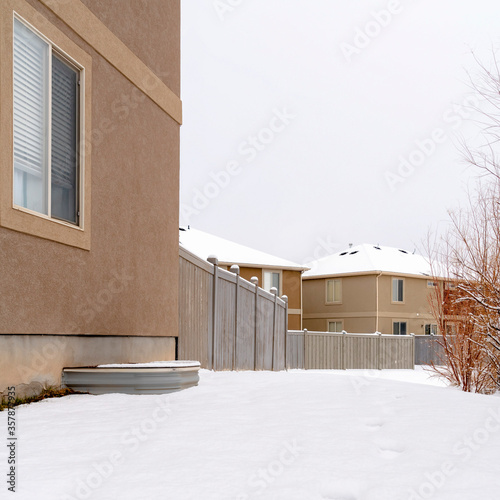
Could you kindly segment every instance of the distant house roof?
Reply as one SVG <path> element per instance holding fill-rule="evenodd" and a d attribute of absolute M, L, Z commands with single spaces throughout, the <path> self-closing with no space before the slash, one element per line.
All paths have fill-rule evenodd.
<path fill-rule="evenodd" d="M 431 267 L 428 260 L 422 256 L 397 248 L 368 244 L 361 244 L 312 262 L 306 265 L 311 269 L 303 274 L 304 278 L 313 277 L 369 272 L 384 272 L 406 274 L 425 276 L 431 276 Z"/>
<path fill-rule="evenodd" d="M 217 256 L 220 264 L 226 265 L 229 264 L 237 264 L 241 267 L 251 267 L 274 268 L 302 271 L 308 269 L 308 267 L 245 246 L 213 235 L 202 231 L 190 228 L 185 230 L 181 229 L 179 233 L 180 244 L 186 249 L 202 258 L 206 260 L 211 255 Z"/>

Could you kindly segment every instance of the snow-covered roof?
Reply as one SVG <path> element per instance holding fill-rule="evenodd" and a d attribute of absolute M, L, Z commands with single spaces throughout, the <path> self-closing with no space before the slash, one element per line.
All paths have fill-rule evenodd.
<path fill-rule="evenodd" d="M 202 231 L 191 228 L 179 231 L 180 244 L 186 249 L 205 260 L 211 255 L 215 255 L 221 264 L 237 264 L 241 267 L 246 265 L 250 267 L 263 266 L 261 267 L 295 270 L 306 270 L 308 267 L 248 247 L 213 235 Z"/>
<path fill-rule="evenodd" d="M 375 271 L 426 276 L 431 276 L 431 267 L 428 260 L 422 256 L 402 249 L 370 244 L 361 244 L 312 262 L 306 265 L 311 269 L 303 274 L 305 278 L 310 277 L 369 272 Z"/>

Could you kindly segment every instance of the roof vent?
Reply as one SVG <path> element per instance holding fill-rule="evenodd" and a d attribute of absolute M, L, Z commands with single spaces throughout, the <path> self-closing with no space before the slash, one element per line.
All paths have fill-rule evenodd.
<path fill-rule="evenodd" d="M 380 250 L 382 249 L 378 246 L 374 246 L 375 249 Z"/>
<path fill-rule="evenodd" d="M 400 249 L 399 250 L 399 251 L 405 254 L 408 254 L 408 252 L 404 250 Z"/>
<path fill-rule="evenodd" d="M 355 250 L 355 251 L 349 253 L 349 255 L 353 255 L 359 252 L 357 251 L 359 250 Z"/>
<path fill-rule="evenodd" d="M 345 252 L 340 253 L 340 256 L 346 255 L 348 252 L 347 251 Z"/>

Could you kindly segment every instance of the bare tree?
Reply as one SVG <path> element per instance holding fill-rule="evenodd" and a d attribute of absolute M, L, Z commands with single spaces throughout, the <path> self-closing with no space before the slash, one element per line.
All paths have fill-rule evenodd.
<path fill-rule="evenodd" d="M 432 365 L 433 370 L 448 380 L 451 384 L 460 388 L 464 391 L 471 392 L 488 393 L 494 391 L 495 385 L 491 377 L 491 360 L 486 351 L 483 340 L 482 330 L 477 320 L 479 309 L 475 301 L 470 300 L 467 294 L 462 290 L 462 281 L 458 278 L 457 265 L 454 260 L 457 245 L 450 240 L 457 228 L 454 225 L 442 240 L 439 247 L 433 246 L 434 280 L 438 283 L 430 297 L 430 305 L 431 311 L 438 325 L 439 332 L 442 336 L 439 342 L 442 348 L 442 355 L 439 363 Z M 438 258 L 436 249 L 440 250 Z"/>
<path fill-rule="evenodd" d="M 479 179 L 475 191 L 468 196 L 466 207 L 450 213 L 450 227 L 429 254 L 432 260 L 439 263 L 434 272 L 436 279 L 442 278 L 444 285 L 436 289 L 431 306 L 443 336 L 444 366 L 434 368 L 465 391 L 488 392 L 500 388 L 500 165 L 497 152 L 500 141 L 500 70 L 495 58 L 491 69 L 480 63 L 481 76 L 474 88 L 485 105 L 481 108 L 475 108 L 481 118 L 477 121 L 482 130 L 483 144 L 474 149 L 463 144 L 465 160 L 478 171 Z"/>

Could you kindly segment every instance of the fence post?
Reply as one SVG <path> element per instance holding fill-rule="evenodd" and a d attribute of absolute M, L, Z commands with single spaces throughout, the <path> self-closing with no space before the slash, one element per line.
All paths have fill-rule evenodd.
<path fill-rule="evenodd" d="M 411 355 L 411 359 L 412 369 L 415 369 L 415 334 L 413 333 L 409 334 L 412 336 L 412 344 Z"/>
<path fill-rule="evenodd" d="M 274 365 L 275 347 L 276 327 L 277 323 L 276 319 L 277 311 L 277 288 L 275 287 L 271 287 L 270 291 L 274 296 L 274 300 L 273 321 L 272 342 L 272 371 L 274 371 Z"/>
<path fill-rule="evenodd" d="M 235 264 L 231 266 L 230 271 L 236 275 L 235 290 L 235 315 L 234 336 L 233 349 L 232 370 L 234 371 L 237 366 L 237 349 L 238 327 L 238 306 L 239 284 L 239 279 L 240 270 L 239 266 Z"/>
<path fill-rule="evenodd" d="M 341 350 L 342 348 L 341 359 L 341 369 L 345 370 L 346 368 L 345 356 L 346 346 L 346 340 L 345 342 L 347 332 L 344 330 L 343 329 L 342 333 Z"/>
<path fill-rule="evenodd" d="M 218 320 L 217 314 L 218 310 L 217 305 L 218 283 L 218 260 L 216 256 L 210 255 L 207 260 L 213 265 L 213 279 L 212 300 L 213 304 L 212 323 L 212 370 L 216 371 L 216 340 L 217 338 L 216 327 Z"/>
<path fill-rule="evenodd" d="M 254 292 L 255 294 L 255 306 L 254 313 L 255 317 L 254 328 L 254 371 L 256 371 L 257 357 L 257 344 L 258 322 L 258 301 L 259 295 L 258 291 L 259 289 L 258 284 L 259 282 L 258 277 L 253 276 L 250 280 L 255 286 Z"/>
<path fill-rule="evenodd" d="M 307 361 L 307 334 L 308 330 L 306 329 L 303 330 L 304 334 L 304 353 L 303 351 L 304 357 L 304 368 L 305 370 L 308 369 L 307 364 L 308 364 Z"/>
<path fill-rule="evenodd" d="M 377 369 L 381 370 L 381 364 L 382 345 L 382 336 L 381 332 L 377 332 L 378 339 L 377 344 Z"/>
<path fill-rule="evenodd" d="M 288 322 L 288 295 L 284 295 L 281 297 L 283 301 L 284 299 L 285 304 L 284 315 L 285 313 L 284 326 L 284 368 L 286 372 L 288 370 L 287 361 L 287 350 Z"/>

